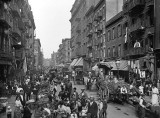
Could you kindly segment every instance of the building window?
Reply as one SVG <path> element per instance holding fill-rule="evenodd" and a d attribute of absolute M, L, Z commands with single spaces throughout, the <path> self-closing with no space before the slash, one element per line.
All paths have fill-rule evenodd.
<path fill-rule="evenodd" d="M 106 55 L 106 51 L 104 47 L 103 52 L 103 57 L 107 56 Z"/>
<path fill-rule="evenodd" d="M 112 40 L 111 39 L 111 31 L 109 29 L 108 34 L 108 41 Z"/>
<path fill-rule="evenodd" d="M 105 34 L 103 34 L 103 42 L 105 46 L 105 41 L 106 43 L 105 38 Z"/>
<path fill-rule="evenodd" d="M 115 28 L 113 28 L 112 31 L 112 39 L 115 39 Z"/>
<path fill-rule="evenodd" d="M 105 7 L 102 8 L 103 19 L 105 19 Z"/>
<path fill-rule="evenodd" d="M 122 33 L 122 27 L 119 23 L 118 28 L 118 37 L 121 37 Z"/>
<path fill-rule="evenodd" d="M 115 57 L 115 46 L 113 46 L 113 57 Z"/>
<path fill-rule="evenodd" d="M 108 57 L 110 57 L 110 48 L 108 48 L 107 58 Z"/>
<path fill-rule="evenodd" d="M 121 45 L 122 44 L 118 45 L 118 57 L 121 57 Z"/>

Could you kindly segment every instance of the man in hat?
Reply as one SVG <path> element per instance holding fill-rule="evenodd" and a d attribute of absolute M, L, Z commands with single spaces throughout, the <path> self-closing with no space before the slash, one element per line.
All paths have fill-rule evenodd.
<path fill-rule="evenodd" d="M 122 100 L 127 101 L 127 89 L 124 84 L 121 88 L 121 94 Z"/>
<path fill-rule="evenodd" d="M 86 93 L 84 88 L 82 89 L 81 90 L 81 94 L 80 92 L 79 99 L 80 97 L 82 107 L 86 106 L 87 101 L 88 97 L 87 93 Z"/>
<path fill-rule="evenodd" d="M 88 96 L 86 92 L 85 93 L 85 88 L 82 88 L 81 91 L 80 96 L 79 94 L 80 99 L 83 98 L 88 99 Z"/>
<path fill-rule="evenodd" d="M 91 96 L 90 99 L 90 101 L 88 105 L 88 112 L 86 113 L 90 114 L 90 118 L 97 118 L 98 108 L 98 106 L 96 102 L 95 101 L 93 96 Z"/>
<path fill-rule="evenodd" d="M 78 99 L 78 92 L 76 91 L 77 89 L 75 86 L 73 89 L 73 93 L 71 94 L 71 98 L 72 100 L 77 101 Z"/>

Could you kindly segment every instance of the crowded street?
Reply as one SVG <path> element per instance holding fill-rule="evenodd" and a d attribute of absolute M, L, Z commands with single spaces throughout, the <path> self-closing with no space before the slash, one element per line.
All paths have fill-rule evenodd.
<path fill-rule="evenodd" d="M 160 0 L 0 0 L 0 118 L 160 118 L 160 12 Z"/>
<path fill-rule="evenodd" d="M 126 104 L 122 105 L 113 103 L 108 103 L 107 117 L 110 118 L 126 118 L 124 117 L 131 118 L 137 118 L 136 114 L 135 113 L 135 109 L 132 105 Z M 8 100 L 8 106 L 11 106 L 12 110 L 12 116 L 14 116 L 15 104 L 14 106 L 15 102 L 16 96 L 12 95 L 14 96 L 11 96 Z M 86 92 L 88 95 L 89 96 L 93 96 L 95 99 L 98 104 L 98 98 L 97 93 L 96 91 L 92 91 L 86 90 Z M 84 85 L 74 85 L 73 81 L 72 80 L 73 85 L 73 89 L 75 87 L 77 88 L 77 92 L 79 93 L 81 92 L 81 88 L 86 88 L 86 86 Z M 0 118 L 7 118 L 6 114 L 4 113 L 2 114 L 0 114 Z M 57 88 L 57 93 L 56 95 L 58 95 L 58 93 L 59 93 L 61 89 L 60 90 L 60 85 L 58 85 Z M 34 118 L 34 115 L 31 117 Z"/>

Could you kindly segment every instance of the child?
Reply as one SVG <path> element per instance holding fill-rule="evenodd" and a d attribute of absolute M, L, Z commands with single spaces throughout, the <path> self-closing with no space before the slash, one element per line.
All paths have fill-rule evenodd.
<path fill-rule="evenodd" d="M 8 106 L 6 110 L 7 118 L 12 118 L 12 110 L 10 106 Z"/>

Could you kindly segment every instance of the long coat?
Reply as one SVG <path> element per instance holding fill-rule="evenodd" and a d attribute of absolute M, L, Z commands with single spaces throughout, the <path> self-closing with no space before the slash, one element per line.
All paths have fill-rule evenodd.
<path fill-rule="evenodd" d="M 97 118 L 98 106 L 96 102 L 93 102 L 91 106 L 90 102 L 88 105 L 88 113 L 90 113 L 91 114 L 91 118 Z"/>

